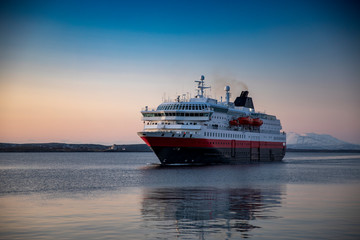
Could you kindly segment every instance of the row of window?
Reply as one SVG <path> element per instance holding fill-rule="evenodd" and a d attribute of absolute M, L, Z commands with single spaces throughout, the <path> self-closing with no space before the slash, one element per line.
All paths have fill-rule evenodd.
<path fill-rule="evenodd" d="M 224 117 L 213 115 L 213 119 L 225 119 L 226 121 L 227 117 Z"/>
<path fill-rule="evenodd" d="M 285 140 L 287 138 L 283 137 L 275 137 L 272 139 L 277 140 Z"/>
<path fill-rule="evenodd" d="M 186 125 L 197 125 L 197 123 L 195 122 L 185 122 L 187 123 L 179 122 L 174 123 L 166 122 L 147 122 L 147 125 L 169 125 L 173 124 Z"/>
<path fill-rule="evenodd" d="M 207 109 L 207 105 L 205 104 L 160 104 L 162 105 L 158 106 L 157 110 L 202 110 Z"/>
<path fill-rule="evenodd" d="M 261 143 L 256 146 L 258 147 L 269 148 L 274 147 L 274 148 L 278 147 L 283 144 L 282 143 L 276 142 L 270 143 L 272 142 L 269 142 L 265 143 Z M 231 143 L 230 141 L 226 142 L 222 141 L 211 141 L 210 144 L 219 145 L 231 145 Z M 251 142 L 235 142 L 234 147 L 245 146 L 251 146 Z M 252 145 L 253 148 L 255 146 L 253 145 Z"/>
<path fill-rule="evenodd" d="M 230 140 L 229 142 L 219 141 L 213 141 L 208 143 L 211 143 L 209 144 L 220 145 L 231 145 L 231 144 Z M 234 147 L 245 146 L 250 146 L 250 143 L 248 142 L 236 142 Z"/>
<path fill-rule="evenodd" d="M 274 121 L 269 122 L 268 120 L 266 123 L 268 125 L 279 126 L 280 125 L 280 121 L 279 120 L 277 121 L 274 122 Z"/>
<path fill-rule="evenodd" d="M 270 115 L 259 113 L 254 113 L 250 115 L 255 118 L 256 118 L 258 117 L 263 119 L 272 120 L 276 120 L 276 117 L 272 115 Z"/>
<path fill-rule="evenodd" d="M 155 117 L 172 116 L 189 117 L 208 117 L 209 115 L 209 113 L 182 113 L 176 112 L 178 113 L 143 113 L 143 116 L 146 117 Z"/>
<path fill-rule="evenodd" d="M 245 135 L 243 134 L 227 133 L 208 132 L 204 132 L 204 136 L 209 137 L 220 137 L 224 138 L 241 139 L 245 139 Z"/>

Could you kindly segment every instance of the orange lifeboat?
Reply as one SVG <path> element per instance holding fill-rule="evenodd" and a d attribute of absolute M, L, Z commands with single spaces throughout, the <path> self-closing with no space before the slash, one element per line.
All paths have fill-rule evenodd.
<path fill-rule="evenodd" d="M 238 122 L 236 120 L 232 120 L 228 123 L 232 126 L 238 126 Z"/>
<path fill-rule="evenodd" d="M 244 125 L 250 125 L 252 123 L 252 119 L 248 116 L 249 117 L 242 117 L 238 118 L 238 120 L 239 124 Z"/>
<path fill-rule="evenodd" d="M 263 122 L 261 119 L 257 118 L 253 119 L 253 121 L 252 125 L 255 126 L 260 126 L 264 123 Z"/>

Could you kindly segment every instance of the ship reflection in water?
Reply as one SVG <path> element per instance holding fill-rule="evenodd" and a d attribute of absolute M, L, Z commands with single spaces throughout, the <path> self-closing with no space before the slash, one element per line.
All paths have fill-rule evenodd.
<path fill-rule="evenodd" d="M 259 189 L 253 188 L 218 189 L 216 188 L 167 188 L 145 189 L 143 195 L 142 208 L 141 210 L 144 221 L 145 227 L 149 229 L 157 229 L 158 235 L 165 234 L 161 237 L 170 237 L 169 234 L 174 234 L 171 237 L 208 239 L 208 237 L 216 239 L 235 238 L 241 237 L 246 238 L 250 236 L 250 231 L 257 228 L 261 228 L 261 220 L 267 220 L 281 217 L 276 214 L 276 208 L 280 207 L 284 193 L 284 188 L 278 186 L 276 189 L 272 188 Z"/>

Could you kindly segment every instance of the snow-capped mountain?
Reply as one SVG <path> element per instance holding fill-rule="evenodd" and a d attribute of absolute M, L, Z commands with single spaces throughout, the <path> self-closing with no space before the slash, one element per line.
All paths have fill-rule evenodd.
<path fill-rule="evenodd" d="M 292 132 L 287 132 L 287 148 L 292 149 L 307 149 L 330 150 L 360 150 L 360 145 L 352 144 L 338 139 L 330 135 L 324 134 L 308 133 L 304 134 L 300 134 Z"/>

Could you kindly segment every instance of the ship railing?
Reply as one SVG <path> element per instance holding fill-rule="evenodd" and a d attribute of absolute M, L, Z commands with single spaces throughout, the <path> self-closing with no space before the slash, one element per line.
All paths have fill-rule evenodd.
<path fill-rule="evenodd" d="M 142 110 L 140 111 L 145 112 L 152 112 L 156 111 L 163 112 L 175 112 L 192 113 L 211 113 L 212 111 L 213 110 L 209 107 L 207 107 L 205 108 L 200 110 L 190 109 L 165 109 L 159 110 L 156 108 L 148 108 L 144 107 L 140 109 Z"/>
<path fill-rule="evenodd" d="M 148 112 L 153 111 L 157 111 L 157 109 L 156 108 L 152 108 L 145 107 L 141 108 L 141 111 L 150 111 Z"/>
<path fill-rule="evenodd" d="M 276 134 L 281 134 L 286 135 L 284 133 L 280 132 L 277 130 L 278 131 L 274 130 L 260 130 L 261 133 Z"/>
<path fill-rule="evenodd" d="M 156 129 L 167 130 L 200 130 L 201 128 L 201 126 L 199 125 L 186 125 L 174 124 L 170 125 L 160 124 L 158 125 L 145 125 L 144 128 L 146 130 Z"/>

